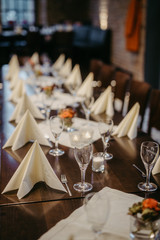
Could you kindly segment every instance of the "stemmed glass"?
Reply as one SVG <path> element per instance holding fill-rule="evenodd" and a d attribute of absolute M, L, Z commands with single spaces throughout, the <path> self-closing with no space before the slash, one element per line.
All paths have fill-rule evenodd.
<path fill-rule="evenodd" d="M 140 152 L 141 158 L 145 167 L 146 171 L 146 183 L 142 182 L 138 184 L 138 187 L 140 190 L 149 192 L 154 191 L 157 189 L 157 185 L 153 183 L 150 182 L 150 178 L 151 172 L 158 158 L 159 154 L 159 146 L 156 142 L 150 141 L 146 141 L 141 144 Z"/>
<path fill-rule="evenodd" d="M 47 94 L 43 92 L 42 95 L 43 104 L 45 109 L 46 121 L 48 124 L 49 120 L 50 114 L 52 102 L 53 102 L 52 96 L 48 96 Z"/>
<path fill-rule="evenodd" d="M 95 239 L 99 239 L 98 238 L 102 233 L 102 229 L 106 222 L 109 214 L 109 198 L 105 195 L 106 196 L 102 196 L 99 192 L 96 193 L 92 192 L 88 194 L 87 194 L 84 199 L 84 207 L 87 217 L 88 222 L 91 224 L 92 230 L 96 235 L 95 234 Z"/>
<path fill-rule="evenodd" d="M 109 160 L 113 158 L 113 155 L 110 153 L 108 153 L 107 149 L 109 146 L 109 142 L 113 128 L 113 120 L 109 118 L 107 118 L 105 122 L 99 121 L 98 124 L 98 129 L 101 136 L 102 142 L 103 142 L 104 154 L 104 158 L 105 160 Z"/>
<path fill-rule="evenodd" d="M 82 107 L 84 111 L 86 119 L 88 120 L 86 121 L 89 121 L 91 112 L 91 109 L 93 105 L 94 101 L 94 97 L 89 97 L 91 98 L 86 98 L 85 101 L 81 102 Z"/>
<path fill-rule="evenodd" d="M 64 124 L 62 119 L 61 119 L 57 116 L 51 116 L 50 119 L 50 128 L 53 135 L 55 139 L 55 149 L 51 149 L 49 152 L 50 155 L 56 156 L 60 156 L 64 154 L 64 151 L 58 148 L 58 141 L 61 134 L 63 130 Z"/>
<path fill-rule="evenodd" d="M 76 191 L 83 192 L 87 192 L 91 190 L 93 186 L 92 185 L 92 184 L 85 182 L 85 176 L 86 170 L 91 160 L 93 152 L 93 148 L 92 144 L 87 145 L 83 146 L 80 148 L 75 147 L 74 152 L 75 158 L 79 166 L 81 173 L 81 182 L 79 182 L 73 185 L 73 186 Z"/>

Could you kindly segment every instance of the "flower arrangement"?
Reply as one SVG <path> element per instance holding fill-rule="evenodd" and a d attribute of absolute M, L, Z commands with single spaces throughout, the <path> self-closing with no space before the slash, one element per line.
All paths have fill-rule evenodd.
<path fill-rule="evenodd" d="M 134 203 L 129 209 L 129 210 L 128 214 L 136 217 L 143 221 L 154 221 L 160 218 L 160 204 L 157 200 L 150 198 L 146 199 L 145 198 L 142 202 Z"/>
<path fill-rule="evenodd" d="M 55 86 L 54 84 L 51 86 L 46 86 L 42 88 L 42 90 L 49 98 L 52 94 L 53 90 Z"/>
<path fill-rule="evenodd" d="M 63 119 L 64 123 L 64 124 L 66 128 L 71 127 L 72 123 L 72 119 L 75 115 L 76 114 L 75 110 L 74 110 L 71 108 L 66 108 L 61 110 L 60 110 L 59 114 L 58 114 L 61 119 Z"/>

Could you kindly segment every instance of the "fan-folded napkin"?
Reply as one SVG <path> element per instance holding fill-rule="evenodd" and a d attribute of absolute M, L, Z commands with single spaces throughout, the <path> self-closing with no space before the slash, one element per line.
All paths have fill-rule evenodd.
<path fill-rule="evenodd" d="M 104 112 L 106 112 L 107 115 L 111 117 L 114 115 L 113 100 L 113 95 L 112 91 L 111 86 L 108 86 L 108 87 L 100 96 L 95 102 L 92 107 L 91 110 L 94 114 L 100 114 Z"/>
<path fill-rule="evenodd" d="M 134 139 L 137 135 L 138 118 L 139 116 L 140 106 L 138 102 L 134 104 L 134 105 L 130 110 L 125 117 L 120 123 L 117 127 L 115 131 L 114 131 L 112 135 L 117 135 L 119 137 L 127 136 L 131 139 Z"/>
<path fill-rule="evenodd" d="M 68 77 L 71 72 L 72 68 L 72 60 L 69 58 L 68 58 L 60 70 L 59 73 L 60 76 L 66 78 L 64 77 Z"/>
<path fill-rule="evenodd" d="M 82 80 L 80 68 L 79 64 L 76 64 L 68 77 L 65 82 L 66 87 L 67 86 L 71 85 L 72 86 L 80 86 L 82 84 Z"/>
<path fill-rule="evenodd" d="M 37 140 L 39 144 L 41 144 L 46 146 L 50 146 L 50 145 L 46 138 L 45 138 L 43 133 L 39 127 L 37 123 L 33 117 L 29 110 L 27 110 L 23 116 L 20 121 L 17 125 L 13 133 L 7 141 L 3 147 L 3 149 L 7 147 L 11 147 L 12 145 L 12 150 L 14 151 L 20 148 L 30 141 Z"/>
<path fill-rule="evenodd" d="M 66 192 L 65 188 L 63 186 L 50 165 L 45 155 L 37 141 L 36 140 L 30 149 L 19 166 L 7 185 L 3 191 L 2 194 L 10 191 L 18 189 L 17 195 L 19 199 L 23 198 L 26 194 L 28 194 L 36 183 L 42 181 L 46 183 L 49 187 Z"/>
<path fill-rule="evenodd" d="M 19 69 L 18 69 L 16 70 L 15 71 L 15 72 L 10 81 L 10 89 L 12 90 L 17 86 L 19 81 L 22 80 L 19 75 Z"/>
<path fill-rule="evenodd" d="M 31 64 L 35 64 L 33 65 L 39 64 L 39 55 L 36 51 L 35 54 L 34 52 L 30 59 Z"/>
<path fill-rule="evenodd" d="M 60 69 L 63 65 L 65 61 L 65 55 L 63 54 L 62 53 L 54 63 L 53 66 L 52 64 L 53 69 L 57 70 L 61 70 Z"/>
<path fill-rule="evenodd" d="M 25 113 L 27 109 L 28 109 L 34 118 L 41 119 L 45 119 L 44 115 L 41 112 L 37 106 L 35 105 L 34 104 L 26 94 L 24 92 L 24 94 L 17 104 L 15 109 L 13 113 L 10 118 L 10 121 L 14 121 L 14 119 L 17 124 L 21 119 Z"/>
<path fill-rule="evenodd" d="M 17 55 L 13 55 L 8 65 L 9 65 L 9 67 L 7 75 L 4 77 L 8 80 L 10 80 L 13 76 L 16 70 L 17 71 L 18 70 L 19 72 L 19 63 Z"/>
<path fill-rule="evenodd" d="M 17 103 L 20 98 L 22 97 L 25 92 L 25 88 L 24 83 L 22 79 L 19 79 L 17 85 L 13 90 L 9 99 L 9 101 L 13 101 L 13 102 Z"/>
<path fill-rule="evenodd" d="M 77 92 L 77 95 L 80 96 L 88 98 L 92 97 L 93 93 L 93 88 L 92 84 L 93 82 L 94 76 L 92 72 L 90 72 L 82 84 Z"/>

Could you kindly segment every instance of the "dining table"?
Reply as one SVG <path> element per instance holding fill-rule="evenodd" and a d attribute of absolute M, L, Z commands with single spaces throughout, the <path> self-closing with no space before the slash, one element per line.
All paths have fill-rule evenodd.
<path fill-rule="evenodd" d="M 66 153 L 61 156 L 53 156 L 49 154 L 50 147 L 46 146 L 41 147 L 48 161 L 58 178 L 61 179 L 62 174 L 66 175 L 72 196 L 69 196 L 68 192 L 64 192 L 53 189 L 44 182 L 37 182 L 32 189 L 27 195 L 20 199 L 17 196 L 17 189 L 3 194 L 1 194 L 7 184 L 17 169 L 29 150 L 33 143 L 29 142 L 22 147 L 14 151 L 9 147 L 4 149 L 2 148 L 15 129 L 15 123 L 8 121 L 15 108 L 15 104 L 8 100 L 11 93 L 9 86 L 9 81 L 5 79 L 6 70 L 8 66 L 1 66 L 1 75 L 0 79 L 3 87 L 0 90 L 0 110 L 1 114 L 0 123 L 0 144 L 1 148 L 0 155 L 0 239 L 5 240 L 34 240 L 39 238 L 58 223 L 68 217 L 77 209 L 82 206 L 85 197 L 87 193 L 79 192 L 74 189 L 73 185 L 81 179 L 80 170 L 74 155 L 74 148 L 59 144 L 60 148 Z M 90 192 L 98 192 L 106 187 L 142 197 L 142 198 L 151 197 L 160 201 L 160 191 L 158 178 L 151 176 L 151 180 L 158 185 L 158 189 L 154 193 L 143 192 L 139 190 L 137 186 L 139 182 L 146 181 L 142 175 L 132 164 L 136 164 L 139 168 L 145 172 L 144 166 L 140 156 L 140 147 L 142 142 L 152 140 L 150 136 L 146 133 L 138 129 L 137 137 L 131 140 L 126 136 L 121 138 L 116 136 L 111 137 L 110 141 L 110 145 L 108 149 L 113 155 L 112 159 L 104 163 L 104 172 L 96 172 L 92 171 L 92 162 L 91 160 L 86 171 L 86 181 L 92 184 L 93 188 Z M 101 138 L 93 142 L 93 152 L 103 152 L 103 144 Z M 80 104 L 76 110 L 78 118 L 86 118 Z M 97 115 L 91 114 L 91 121 L 95 122 L 99 119 L 105 119 L 104 114 Z M 117 125 L 122 116 L 115 114 L 113 120 Z M 27 88 L 32 89 L 32 85 Z M 52 116 L 53 111 L 50 112 Z"/>

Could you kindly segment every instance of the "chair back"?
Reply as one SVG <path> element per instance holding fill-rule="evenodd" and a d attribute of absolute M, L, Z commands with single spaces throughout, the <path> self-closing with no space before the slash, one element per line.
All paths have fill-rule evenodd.
<path fill-rule="evenodd" d="M 151 94 L 149 106 L 149 114 L 148 131 L 149 135 L 151 135 L 151 131 L 153 127 L 157 129 L 158 130 L 160 130 L 160 90 L 158 89 L 152 89 Z"/>
<path fill-rule="evenodd" d="M 104 63 L 102 63 L 104 62 L 98 59 L 91 59 L 90 61 L 89 68 L 89 72 L 93 72 L 94 76 L 94 80 L 98 80 L 98 77 L 100 70 Z"/>
<path fill-rule="evenodd" d="M 102 87 L 107 88 L 110 84 L 114 77 L 115 72 L 115 68 L 116 69 L 114 65 L 110 64 L 103 64 L 103 65 L 100 70 L 98 77 L 98 80 L 100 80 L 102 84 Z"/>
<path fill-rule="evenodd" d="M 130 96 L 128 110 L 129 111 L 136 102 L 139 102 L 140 106 L 140 113 L 141 119 L 139 125 L 140 128 L 142 128 L 145 112 L 147 108 L 148 102 L 149 104 L 149 99 L 151 91 L 151 85 L 145 82 L 142 82 L 135 80 L 132 79 L 131 81 L 130 88 Z"/>

